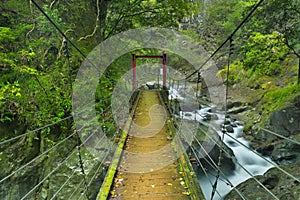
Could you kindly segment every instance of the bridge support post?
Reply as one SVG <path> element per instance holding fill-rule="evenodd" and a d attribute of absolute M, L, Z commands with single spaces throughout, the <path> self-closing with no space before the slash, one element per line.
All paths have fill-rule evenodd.
<path fill-rule="evenodd" d="M 132 86 L 132 90 L 135 90 L 137 85 L 136 82 L 136 57 L 135 52 L 132 53 L 133 65 L 133 75 Z"/>

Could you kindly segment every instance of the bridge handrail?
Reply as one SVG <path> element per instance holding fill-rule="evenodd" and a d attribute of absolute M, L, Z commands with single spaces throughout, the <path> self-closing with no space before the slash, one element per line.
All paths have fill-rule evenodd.
<path fill-rule="evenodd" d="M 111 187 L 113 184 L 114 179 L 121 156 L 126 139 L 128 135 L 129 130 L 132 123 L 132 118 L 128 118 L 128 120 L 125 125 L 122 135 L 118 143 L 118 145 L 116 149 L 111 163 L 106 176 L 100 189 L 98 194 L 96 198 L 96 200 L 105 200 L 108 198 Z M 138 91 L 135 102 L 131 109 L 131 115 L 132 117 L 134 113 L 137 105 L 140 93 Z"/>
<path fill-rule="evenodd" d="M 167 120 L 167 126 L 168 130 L 170 133 L 170 135 L 175 135 L 173 134 L 177 132 L 177 133 L 173 139 L 172 144 L 174 151 L 178 154 L 180 167 L 182 171 L 184 179 L 189 191 L 189 195 L 192 200 L 206 199 L 205 198 L 201 188 L 195 172 L 194 171 L 193 167 L 189 161 L 189 158 L 184 149 L 184 147 L 181 140 L 180 140 L 178 136 L 179 133 L 174 126 L 172 121 L 171 120 Z M 160 93 L 159 97 L 161 101 L 167 108 L 167 112 L 169 112 L 169 108 L 165 101 L 167 98 L 168 100 L 168 96 L 164 97 L 167 94 L 163 89 Z M 166 114 L 169 116 L 170 114 L 171 113 Z"/>

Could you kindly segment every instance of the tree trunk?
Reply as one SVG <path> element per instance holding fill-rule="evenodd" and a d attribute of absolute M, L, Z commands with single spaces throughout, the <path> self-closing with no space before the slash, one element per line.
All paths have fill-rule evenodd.
<path fill-rule="evenodd" d="M 97 33 L 95 34 L 99 34 L 95 37 L 97 38 L 99 43 L 100 43 L 104 40 L 105 36 L 106 22 L 107 11 L 109 3 L 108 0 L 100 0 L 99 3 L 99 19 L 98 23 L 99 28 Z"/>

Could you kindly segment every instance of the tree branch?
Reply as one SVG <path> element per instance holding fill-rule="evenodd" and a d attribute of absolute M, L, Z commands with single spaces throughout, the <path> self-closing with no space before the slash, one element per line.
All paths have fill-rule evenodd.
<path fill-rule="evenodd" d="M 29 36 L 34 30 L 36 25 L 35 22 L 31 30 L 28 31 L 25 36 L 25 42 L 26 44 L 26 40 L 30 37 Z"/>
<path fill-rule="evenodd" d="M 97 15 L 96 19 L 95 26 L 92 33 L 83 37 L 79 38 L 79 40 L 77 41 L 86 40 L 88 38 L 93 37 L 96 33 L 96 32 L 99 27 L 98 23 L 99 21 L 100 13 L 99 0 L 97 0 L 96 3 L 97 11 Z"/>
<path fill-rule="evenodd" d="M 158 8 L 154 8 L 152 9 L 146 10 L 131 14 L 127 15 L 122 15 L 121 17 L 121 14 L 113 27 L 110 32 L 109 32 L 105 38 L 106 39 L 110 37 L 113 33 L 119 24 L 122 20 L 123 19 L 128 17 L 132 17 L 140 15 L 148 12 L 156 13 L 158 12 L 153 12 Z"/>
<path fill-rule="evenodd" d="M 51 8 L 52 10 L 55 5 L 59 0 L 53 0 L 53 1 L 50 5 L 50 10 Z"/>
<path fill-rule="evenodd" d="M 57 60 L 61 57 L 63 49 L 65 46 L 65 38 L 63 38 L 61 44 L 61 46 L 58 53 Z M 65 35 L 69 32 L 74 32 L 74 30 L 72 29 L 69 29 L 64 33 Z"/>
<path fill-rule="evenodd" d="M 284 42 L 290 50 L 292 50 L 295 55 L 299 58 L 300 58 L 300 54 L 296 51 L 296 49 L 292 47 L 289 43 L 288 39 L 285 37 L 285 42 Z"/>

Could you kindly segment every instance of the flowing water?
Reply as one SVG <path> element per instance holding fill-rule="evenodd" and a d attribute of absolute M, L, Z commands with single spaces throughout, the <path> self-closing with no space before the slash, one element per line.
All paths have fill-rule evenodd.
<path fill-rule="evenodd" d="M 226 194 L 230 192 L 233 188 L 227 182 L 228 179 L 231 182 L 233 186 L 236 186 L 242 182 L 253 176 L 260 175 L 264 174 L 267 170 L 274 166 L 259 156 L 249 149 L 250 147 L 249 142 L 243 136 L 243 127 L 240 122 L 234 120 L 226 117 L 226 120 L 230 121 L 230 125 L 233 129 L 233 133 L 227 133 L 231 136 L 225 134 L 223 142 L 232 150 L 236 159 L 235 162 L 235 170 L 229 171 L 231 172 L 226 171 L 226 177 L 221 175 L 218 181 L 217 188 L 217 192 L 214 196 L 213 200 L 223 199 Z M 196 110 L 187 112 L 180 112 L 180 118 L 187 120 L 195 120 L 207 126 L 211 124 L 206 121 L 204 116 L 209 115 L 215 114 L 219 119 L 210 121 L 218 126 L 213 127 L 221 127 L 225 120 L 225 114 L 215 113 L 210 113 L 214 106 L 206 106 L 202 105 L 200 110 Z M 216 171 L 213 169 L 209 169 L 208 177 L 202 172 L 199 178 L 200 184 L 206 198 L 207 199 L 211 199 L 212 189 L 212 183 L 214 183 L 216 178 Z M 188 98 L 184 98 L 182 87 L 178 89 L 170 89 L 170 99 L 177 99 L 185 102 L 189 101 Z M 222 131 L 215 128 L 215 129 L 221 138 L 223 134 Z M 271 161 L 268 157 L 264 157 L 270 161 Z"/>

